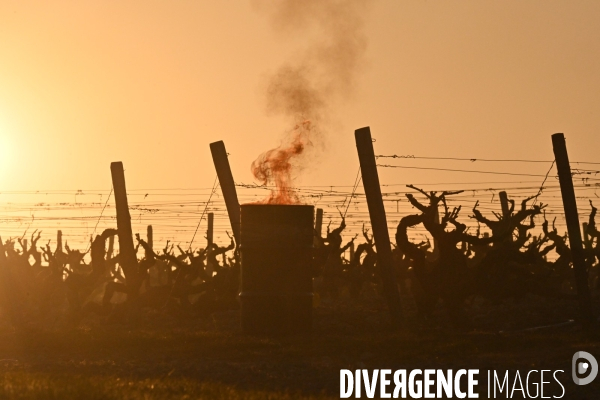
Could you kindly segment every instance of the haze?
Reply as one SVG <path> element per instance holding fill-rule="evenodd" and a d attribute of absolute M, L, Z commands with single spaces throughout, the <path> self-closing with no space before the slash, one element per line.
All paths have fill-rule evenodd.
<path fill-rule="evenodd" d="M 267 114 L 264 90 L 265 78 L 319 40 L 318 31 L 277 30 L 258 2 L 178 1 L 78 2 L 70 1 L 37 2 L 4 0 L 0 5 L 0 191 L 110 189 L 110 161 L 124 162 L 128 189 L 211 188 L 215 175 L 208 144 L 221 139 L 225 142 L 236 182 L 253 183 L 249 165 L 259 154 L 277 145 L 283 134 L 291 128 L 286 117 Z M 353 130 L 369 125 L 375 138 L 375 153 L 439 157 L 553 160 L 550 134 L 564 131 L 572 161 L 596 161 L 600 140 L 600 51 L 600 4 L 596 1 L 472 1 L 450 2 L 380 0 L 370 3 L 363 28 L 368 45 L 351 94 L 333 103 L 323 148 L 297 182 L 302 185 L 353 185 L 358 167 Z M 392 168 L 380 170 L 382 184 L 508 180 L 498 177 Z M 483 165 L 411 160 L 401 165 L 546 174 L 549 164 Z"/>

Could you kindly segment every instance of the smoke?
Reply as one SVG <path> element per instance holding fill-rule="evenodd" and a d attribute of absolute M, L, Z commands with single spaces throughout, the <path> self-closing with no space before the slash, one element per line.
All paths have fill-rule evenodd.
<path fill-rule="evenodd" d="M 337 101 L 346 100 L 352 96 L 357 75 L 361 68 L 366 46 L 364 31 L 364 19 L 368 6 L 367 0 L 286 0 L 280 1 L 258 0 L 254 2 L 258 9 L 268 14 L 274 30 L 281 35 L 308 35 L 316 31 L 316 35 L 307 49 L 295 54 L 294 59 L 284 64 L 267 79 L 265 92 L 267 114 L 285 116 L 293 128 L 284 138 L 279 146 L 260 155 L 252 164 L 251 169 L 256 179 L 264 185 L 277 186 L 263 203 L 294 204 L 300 202 L 291 185 L 317 143 L 322 142 L 325 127 L 331 116 L 331 110 Z"/>

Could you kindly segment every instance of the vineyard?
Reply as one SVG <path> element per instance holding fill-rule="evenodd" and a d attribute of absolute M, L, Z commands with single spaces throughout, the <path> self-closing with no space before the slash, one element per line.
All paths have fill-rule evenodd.
<path fill-rule="evenodd" d="M 136 238 L 135 254 L 119 255 L 113 190 L 4 192 L 1 214 L 3 279 L 5 291 L 4 310 L 19 319 L 59 318 L 58 313 L 78 320 L 90 313 L 112 316 L 126 298 L 143 298 L 141 306 L 207 315 L 217 310 L 237 309 L 236 297 L 239 289 L 240 259 L 217 177 L 211 188 L 165 189 L 133 189 L 126 192 L 132 231 Z M 532 295 L 575 300 L 577 291 L 555 161 L 428 157 L 393 155 L 376 155 L 378 169 L 417 169 L 432 173 L 434 181 L 443 172 L 466 177 L 463 182 L 381 183 L 381 191 L 393 253 L 393 276 L 405 298 L 404 309 L 412 303 L 418 314 L 427 318 L 441 300 L 453 320 L 464 322 L 464 303 L 479 298 L 495 301 Z M 303 203 L 317 207 L 312 265 L 316 302 L 342 295 L 358 299 L 371 288 L 381 294 L 385 288 L 377 265 L 378 257 L 359 169 L 353 186 L 302 186 L 293 188 Z M 587 280 L 595 297 L 598 290 L 598 239 L 593 202 L 600 184 L 599 171 L 590 169 L 600 163 L 575 161 L 572 175 L 580 204 L 588 210 L 582 225 Z M 259 201 L 273 187 L 235 183 L 240 204 Z M 422 162 L 440 162 L 452 168 L 424 167 Z M 475 168 L 471 166 L 514 166 L 510 169 Z M 485 181 L 468 180 L 473 176 L 485 176 Z M 501 176 L 501 181 L 487 180 L 490 175 Z M 58 232 L 56 237 L 49 237 L 48 232 Z M 521 172 L 513 172 L 515 163 Z"/>
<path fill-rule="evenodd" d="M 459 2 L 350 0 L 150 1 L 133 0 L 125 2 L 54 2 L 0 1 L 0 388 L 0 400 L 193 400 L 327 400 L 341 398 L 550 398 L 586 400 L 600 399 L 600 161 L 599 157 L 600 52 L 594 50 L 600 37 L 600 2 L 515 2 L 471 1 Z"/>
<path fill-rule="evenodd" d="M 291 188 L 304 203 L 315 207 L 313 240 L 306 266 L 312 281 L 312 335 L 247 335 L 240 326 L 240 293 L 244 254 L 231 208 L 231 192 L 241 204 L 256 203 L 278 188 L 223 180 L 222 167 L 211 188 L 126 189 L 122 163 L 111 164 L 112 189 L 1 192 L 0 291 L 3 378 L 0 382 L 0 395 L 11 398 L 80 398 L 92 393 L 99 398 L 187 398 L 188 393 L 214 398 L 335 398 L 339 368 L 379 368 L 385 364 L 396 368 L 431 363 L 442 368 L 523 368 L 544 360 L 544 368 L 564 369 L 563 363 L 584 344 L 589 349 L 597 349 L 595 317 L 600 297 L 600 233 L 597 226 L 596 190 L 600 184 L 594 162 L 572 162 L 571 175 L 580 209 L 583 265 L 571 248 L 569 216 L 560 193 L 565 189 L 557 160 L 461 159 L 373 154 L 374 164 L 359 169 L 351 186 L 300 186 Z M 380 171 L 419 169 L 432 174 L 429 182 L 380 183 L 384 214 L 373 205 L 373 186 L 361 184 L 376 167 Z M 390 239 L 386 250 L 377 227 L 383 220 Z M 595 394 L 591 386 L 580 393 Z M 446 183 L 438 179 L 444 175 L 451 177 Z"/>
<path fill-rule="evenodd" d="M 411 184 L 428 191 L 463 191 L 449 199 L 453 204 L 471 208 L 478 200 L 480 211 L 489 213 L 500 210 L 499 192 L 504 191 L 517 201 L 538 194 L 538 201 L 549 205 L 544 209 L 548 218 L 555 219 L 558 230 L 567 231 L 561 203 L 560 190 L 552 160 L 520 160 L 448 159 L 437 157 L 378 155 L 378 164 L 382 169 L 409 170 L 404 176 L 410 176 L 411 169 L 431 172 L 431 178 L 421 183 L 406 179 L 402 182 L 382 182 L 382 194 L 388 217 L 390 234 L 393 236 L 400 218 L 415 210 L 404 195 L 415 192 L 405 186 Z M 56 230 L 62 230 L 64 237 L 76 247 L 83 249 L 88 247 L 90 238 L 96 231 L 113 227 L 116 219 L 111 189 L 88 189 L 31 191 L 0 191 L 0 226 L 4 237 L 20 237 L 35 230 L 43 231 L 54 239 Z M 208 213 L 214 213 L 214 234 L 216 240 L 228 241 L 226 231 L 231 231 L 217 179 L 212 187 L 196 188 L 128 189 L 133 230 L 144 233 L 147 225 L 153 225 L 155 232 L 155 242 L 161 247 L 168 241 L 184 246 L 195 245 L 202 247 L 201 239 L 206 233 Z M 362 224 L 370 225 L 362 186 L 332 186 L 300 186 L 294 188 L 300 195 L 304 203 L 323 209 L 324 221 L 340 224 L 339 209 L 346 213 L 347 235 L 361 234 Z M 600 186 L 600 163 L 573 161 L 573 177 L 582 214 L 591 211 L 587 201 L 597 199 Z M 236 182 L 240 204 L 259 200 L 274 187 Z M 427 167 L 427 160 L 437 161 L 454 168 Z M 477 223 L 465 215 L 464 222 L 471 229 L 477 229 Z M 422 239 L 427 232 L 423 227 L 417 227 L 413 232 Z M 510 173 L 515 167 L 524 171 L 532 170 L 536 173 Z M 388 164 L 387 159 L 402 161 L 404 165 Z M 449 176 L 447 182 L 440 180 L 440 176 Z"/>

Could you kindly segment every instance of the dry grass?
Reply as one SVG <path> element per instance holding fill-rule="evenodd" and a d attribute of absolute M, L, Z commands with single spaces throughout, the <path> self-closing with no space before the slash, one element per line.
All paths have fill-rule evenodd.
<path fill-rule="evenodd" d="M 541 330 L 499 334 L 499 328 L 505 326 L 520 328 L 514 321 L 502 325 L 500 309 L 492 309 L 492 315 L 499 315 L 496 327 L 488 320 L 480 324 L 486 329 L 472 328 L 467 331 L 458 331 L 444 324 L 425 324 L 410 320 L 406 321 L 407 328 L 396 332 L 390 330 L 380 303 L 357 306 L 341 302 L 330 302 L 317 309 L 313 334 L 308 336 L 274 337 L 254 337 L 242 335 L 238 327 L 239 315 L 235 312 L 215 314 L 209 319 L 178 320 L 162 315 L 149 315 L 136 326 L 114 326 L 91 320 L 86 326 L 42 331 L 33 329 L 16 331 L 6 326 L 0 328 L 0 398 L 17 399 L 283 399 L 339 398 L 339 369 L 376 368 L 472 368 L 504 370 L 563 369 L 568 394 L 577 393 L 574 399 L 599 398 L 600 380 L 582 389 L 569 383 L 571 357 L 575 351 L 584 350 L 600 356 L 600 330 L 584 331 L 575 326 Z M 523 309 L 524 318 L 533 322 L 557 322 L 562 316 L 555 309 L 546 320 L 532 321 Z M 490 318 L 490 309 L 482 313 Z"/>
<path fill-rule="evenodd" d="M 204 382 L 183 378 L 163 379 L 159 378 L 133 379 L 123 379 L 113 376 L 91 375 L 73 375 L 41 373 L 10 372 L 3 375 L 0 379 L 0 398 L 31 400 L 35 399 L 44 400 L 80 399 L 99 400 L 113 399 L 118 400 L 159 399 L 200 399 L 239 400 L 243 399 L 256 400 L 271 399 L 275 400 L 300 399 L 315 399 L 336 398 L 332 396 L 307 396 L 286 392 L 259 390 L 244 390 L 220 383 L 210 382 Z"/>

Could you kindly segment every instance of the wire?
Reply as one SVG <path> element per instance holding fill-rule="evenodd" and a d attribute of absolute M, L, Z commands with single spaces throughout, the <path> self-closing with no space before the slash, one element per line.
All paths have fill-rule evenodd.
<path fill-rule="evenodd" d="M 113 190 L 112 186 L 109 193 L 109 194 L 103 208 L 102 209 L 99 217 L 96 223 L 92 234 L 92 238 L 93 238 L 99 223 L 108 204 L 108 202 L 112 194 Z M 87 254 L 87 252 L 91 246 L 91 241 L 86 251 Z"/>
<path fill-rule="evenodd" d="M 106 190 L 65 190 L 1 192 L 5 194 L 23 196 L 12 202 L 0 203 L 0 226 L 2 231 L 20 237 L 24 229 L 67 229 L 75 231 L 71 237 L 84 248 L 89 244 L 87 224 L 95 221 L 94 234 L 104 226 L 109 226 L 114 223 L 114 217 L 110 215 L 105 216 L 106 209 L 115 205 L 110 204 L 112 193 L 111 187 L 107 199 L 94 197 L 106 195 Z M 130 195 L 135 201 L 130 202 L 130 209 L 140 216 L 131 221 L 135 230 L 142 226 L 142 221 L 156 226 L 161 238 L 178 241 L 187 237 L 192 239 L 179 242 L 192 246 L 202 221 L 208 212 L 215 212 L 215 239 L 220 241 L 229 225 L 223 200 L 216 195 L 218 183 L 216 178 L 211 188 L 129 189 Z M 515 198 L 528 197 L 533 193 L 537 193 L 535 201 L 550 201 L 556 205 L 547 207 L 549 215 L 558 215 L 561 222 L 560 195 L 558 181 L 548 180 L 552 175 L 553 164 L 545 174 L 527 174 L 528 170 L 515 171 L 523 173 L 404 166 L 400 165 L 384 165 L 384 167 L 517 176 L 497 178 L 483 175 L 466 183 L 467 179 L 450 179 L 446 182 L 436 178 L 439 174 L 430 173 L 430 182 L 419 184 L 430 190 L 465 190 L 463 194 L 451 198 L 456 202 L 469 202 L 478 197 L 485 197 L 485 203 L 481 204 L 482 213 L 497 210 L 498 199 L 493 197 L 491 202 L 488 197 L 500 190 L 507 190 Z M 344 207 L 343 216 L 351 221 L 348 225 L 348 233 L 359 231 L 361 223 L 369 220 L 364 191 L 358 189 L 362 178 L 359 169 L 352 185 L 323 185 L 305 186 L 299 185 L 295 188 L 307 204 L 317 202 L 326 214 Z M 411 213 L 410 205 L 403 196 L 407 192 L 394 187 L 407 183 L 384 183 L 380 186 L 388 191 L 382 194 L 386 207 L 395 220 L 405 213 Z M 572 167 L 575 187 L 582 191 L 578 199 L 594 198 L 600 188 L 600 178 L 593 175 L 599 171 Z M 237 183 L 240 203 L 254 201 L 270 188 L 249 184 Z M 542 162 L 535 160 L 456 159 L 463 161 L 505 161 Z M 455 158 L 397 156 L 393 158 L 409 158 L 451 160 Z M 74 203 L 72 199 L 73 192 L 77 194 L 77 199 L 88 201 Z M 69 200 L 63 202 L 61 196 Z M 580 163 L 572 162 L 573 167 Z M 35 220 L 31 219 L 35 211 Z M 437 165 L 432 161 L 429 165 Z M 353 205 L 353 211 L 348 210 Z"/>
<path fill-rule="evenodd" d="M 430 170 L 442 171 L 459 172 L 476 173 L 487 174 L 502 175 L 521 176 L 542 177 L 545 175 L 535 174 L 522 174 L 518 173 L 498 172 L 486 171 L 468 170 L 450 169 L 440 168 L 418 167 L 400 166 L 381 164 L 377 164 L 378 167 L 395 168 L 409 169 Z"/>
<path fill-rule="evenodd" d="M 23 234 L 21 237 L 21 241 L 24 238 L 27 233 L 28 229 L 30 228 L 32 223 L 33 223 L 35 219 L 35 215 L 32 214 L 32 218 Z"/>
<path fill-rule="evenodd" d="M 445 157 L 426 157 L 410 155 L 398 155 L 394 154 L 392 155 L 375 155 L 376 159 L 379 158 L 387 158 L 410 159 L 417 159 L 440 160 L 446 160 L 465 161 L 474 162 L 478 161 L 487 162 L 513 162 L 536 163 L 548 163 L 552 161 L 548 160 L 538 160 L 516 159 L 496 159 L 474 158 L 467 158 Z M 600 162 L 571 161 L 569 162 L 572 164 L 581 164 L 600 165 Z"/>
<path fill-rule="evenodd" d="M 544 185 L 548 177 L 550 172 L 554 166 L 556 160 L 553 160 L 551 165 L 546 174 L 537 194 L 536 195 L 534 200 L 532 204 L 532 208 L 536 203 L 538 198 L 541 194 L 544 189 Z"/>
<path fill-rule="evenodd" d="M 489 162 L 514 162 L 537 163 L 546 163 L 551 161 L 541 160 L 535 160 L 513 159 L 493 159 L 471 158 L 465 158 L 443 157 L 422 157 L 411 155 L 376 155 L 376 158 L 390 158 L 413 159 L 418 159 L 441 160 L 446 160 L 467 161 L 474 162 L 478 161 Z"/>
<path fill-rule="evenodd" d="M 214 179 L 213 187 L 211 193 L 199 220 L 189 246 L 188 250 L 190 250 L 202 220 L 203 219 L 211 199 L 216 190 L 217 184 L 218 176 L 215 176 L 215 181 Z"/>
<path fill-rule="evenodd" d="M 348 204 L 344 213 L 344 219 L 346 215 L 349 207 L 355 194 L 357 188 L 359 184 L 362 179 L 362 175 L 360 174 L 361 170 L 360 166 L 359 166 L 355 180 L 354 186 L 348 202 Z"/>

